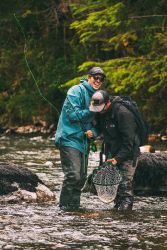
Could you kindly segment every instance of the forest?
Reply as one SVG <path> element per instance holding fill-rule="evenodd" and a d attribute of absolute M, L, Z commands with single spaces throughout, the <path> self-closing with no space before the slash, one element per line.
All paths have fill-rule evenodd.
<path fill-rule="evenodd" d="M 167 6 L 165 0 L 102 0 L 30 0 L 6 0 L 0 2 L 0 126 L 0 130 L 13 126 L 31 124 L 38 117 L 49 125 L 52 124 L 56 125 L 66 93 L 70 86 L 78 84 L 81 77 L 86 77 L 90 68 L 94 66 L 101 66 L 107 75 L 103 88 L 113 95 L 129 95 L 136 101 L 152 132 L 160 132 L 165 133 L 167 129 L 167 107 L 166 103 L 167 93 Z"/>

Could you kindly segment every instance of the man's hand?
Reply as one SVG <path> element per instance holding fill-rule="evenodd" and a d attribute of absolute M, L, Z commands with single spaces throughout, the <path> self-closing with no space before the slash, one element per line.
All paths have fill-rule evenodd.
<path fill-rule="evenodd" d="M 111 162 L 113 166 L 114 164 L 114 167 L 117 163 L 117 160 L 114 158 L 110 159 L 108 159 L 107 162 Z"/>
<path fill-rule="evenodd" d="M 90 130 L 86 131 L 85 133 L 88 139 L 89 137 L 89 139 L 93 138 L 93 132 Z"/>

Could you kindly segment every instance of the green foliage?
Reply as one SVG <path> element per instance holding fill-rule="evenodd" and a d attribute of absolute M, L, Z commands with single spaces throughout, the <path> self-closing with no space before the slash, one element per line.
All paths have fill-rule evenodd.
<path fill-rule="evenodd" d="M 165 102 L 167 93 L 166 75 L 167 69 L 167 37 L 166 24 L 167 20 L 166 13 L 166 0 L 157 1 L 151 0 L 144 1 L 104 0 L 89 0 L 57 1 L 53 4 L 53 0 L 43 1 L 31 0 L 25 1 L 15 0 L 11 1 L 7 0 L 0 3 L 0 12 L 1 16 L 0 23 L 0 69 L 1 73 L 0 84 L 0 124 L 14 124 L 31 122 L 33 116 L 42 114 L 50 123 L 57 121 L 58 115 L 45 99 L 52 103 L 60 111 L 67 90 L 70 86 L 77 84 L 82 76 L 86 76 L 89 69 L 93 66 L 102 66 L 107 76 L 104 86 L 112 95 L 131 95 L 138 103 L 151 126 L 152 130 L 163 130 L 167 123 L 167 107 Z M 18 18 L 20 25 L 15 21 L 14 12 Z"/>
<path fill-rule="evenodd" d="M 80 44 L 85 46 L 90 53 L 85 61 L 78 67 L 78 71 L 87 72 L 88 68 L 95 65 L 102 66 L 107 76 L 105 87 L 112 95 L 123 95 L 127 94 L 132 96 L 138 103 L 151 126 L 152 130 L 157 130 L 162 129 L 165 123 L 161 124 L 161 120 L 167 122 L 167 109 L 163 101 L 167 93 L 166 78 L 166 55 L 167 37 L 165 25 L 166 21 L 165 6 L 165 0 L 158 4 L 154 1 L 146 1 L 142 3 L 139 1 L 103 1 L 101 2 L 88 0 L 90 1 L 82 1 L 82 7 L 75 9 L 73 4 L 72 9 L 76 20 L 71 24 L 71 28 L 75 29 L 79 38 Z M 67 83 L 75 82 L 72 80 Z M 95 2 L 97 3 L 95 7 Z"/>
<path fill-rule="evenodd" d="M 88 13 L 86 19 L 77 21 L 75 21 L 71 24 L 71 28 L 75 29 L 80 38 L 81 43 L 89 42 L 91 38 L 91 42 L 98 40 L 96 39 L 102 40 L 102 41 L 106 39 L 107 35 L 107 30 L 109 31 L 110 30 L 111 32 L 120 27 L 121 23 L 120 19 L 118 18 L 123 8 L 124 7 L 122 3 L 118 3 L 118 4 L 108 7 L 106 5 L 104 9 L 97 10 L 96 12 L 92 12 Z"/>
<path fill-rule="evenodd" d="M 64 95 L 60 93 L 59 86 L 65 81 L 74 75 L 78 59 L 74 56 L 67 61 L 69 50 L 68 42 L 63 32 L 65 32 L 66 12 L 64 15 L 64 9 L 57 11 L 59 4 L 53 5 L 51 0 L 46 3 L 40 3 L 36 0 L 32 1 L 13 1 L 9 6 L 9 3 L 0 3 L 0 10 L 3 10 L 0 22 L 0 33 L 2 38 L 0 42 L 1 47 L 0 52 L 1 57 L 0 68 L 1 72 L 0 93 L 0 102 L 2 102 L 1 109 L 1 119 L 0 124 L 30 123 L 33 115 L 39 115 L 45 112 L 45 119 L 54 122 L 59 117 L 55 109 L 60 109 Z M 52 109 L 52 119 L 48 109 Z M 50 106 L 49 102 L 56 107 L 54 109 Z M 55 17 L 56 11 L 60 16 Z M 16 12 L 16 18 L 13 17 Z M 75 64 L 72 62 L 75 58 Z"/>

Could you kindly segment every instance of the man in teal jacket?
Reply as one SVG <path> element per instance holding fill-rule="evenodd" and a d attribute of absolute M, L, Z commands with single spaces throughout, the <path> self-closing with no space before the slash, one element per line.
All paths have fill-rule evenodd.
<path fill-rule="evenodd" d="M 95 91 L 99 89 L 104 81 L 105 77 L 104 71 L 99 67 L 93 67 L 88 73 L 88 79 L 83 78 L 80 80 L 80 84 L 71 87 L 67 93 L 67 96 L 64 102 L 61 113 L 58 123 L 56 132 L 55 141 L 60 151 L 60 155 L 62 167 L 64 174 L 64 179 L 60 196 L 59 207 L 63 210 L 69 210 L 78 209 L 80 205 L 81 190 L 84 184 L 87 174 L 88 154 L 89 148 L 89 144 L 90 140 L 96 138 L 96 132 L 93 127 L 92 122 L 94 118 L 94 113 L 89 111 L 90 100 Z"/>

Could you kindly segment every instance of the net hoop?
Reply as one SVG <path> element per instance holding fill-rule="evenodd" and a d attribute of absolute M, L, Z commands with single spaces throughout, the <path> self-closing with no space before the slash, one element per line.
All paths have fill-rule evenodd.
<path fill-rule="evenodd" d="M 119 170 L 117 166 L 113 166 L 112 164 L 108 165 L 109 164 L 104 164 L 104 165 L 99 167 L 96 171 L 94 171 L 92 179 L 93 183 L 93 184 L 98 185 L 107 186 L 118 185 L 121 180 L 121 175 Z"/>

